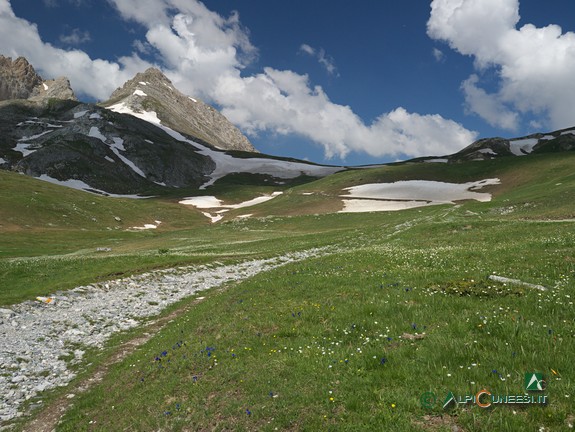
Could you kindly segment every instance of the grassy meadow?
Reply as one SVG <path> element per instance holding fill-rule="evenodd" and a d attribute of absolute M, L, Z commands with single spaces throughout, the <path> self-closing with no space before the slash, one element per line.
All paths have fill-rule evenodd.
<path fill-rule="evenodd" d="M 15 191 L 3 193 L 0 250 L 0 304 L 6 305 L 76 285 L 152 269 L 184 264 L 237 261 L 330 245 L 327 255 L 291 264 L 226 287 L 202 293 L 204 299 L 190 307 L 121 362 L 113 365 L 103 380 L 86 393 L 77 394 L 59 426 L 62 431 L 98 430 L 251 431 L 257 430 L 330 431 L 452 431 L 548 431 L 571 430 L 575 421 L 575 368 L 572 358 L 575 335 L 574 173 L 575 154 L 560 154 L 512 158 L 450 166 L 435 164 L 409 164 L 343 172 L 318 181 L 285 188 L 284 195 L 253 208 L 254 217 L 210 225 L 200 213 L 168 199 L 114 200 L 63 189 L 26 180 L 29 192 L 15 197 Z M 342 188 L 368 182 L 419 179 L 463 182 L 499 177 L 502 184 L 488 188 L 495 195 L 491 203 L 467 202 L 395 212 L 356 214 L 328 214 L 336 209 Z M 473 395 L 486 388 L 494 395 L 525 395 L 524 377 L 527 372 L 542 373 L 547 384 L 546 394 L 548 405 L 495 405 L 485 409 L 473 404 L 442 407 L 449 391 L 458 396 Z M 49 223 L 39 219 L 38 206 L 27 201 L 34 191 L 57 207 Z M 492 274 L 546 287 L 547 291 L 488 279 Z M 158 230 L 140 232 L 126 231 L 124 227 L 161 220 Z M 63 206 L 93 209 L 89 220 L 65 223 L 82 215 Z M 91 363 L 105 363 L 108 357 L 93 352 Z M 21 222 L 17 207 L 32 206 Z M 0 181 L 20 183 L 20 178 L 2 175 Z M 249 186 L 240 184 L 242 195 L 249 195 Z M 120 229 L 112 222 L 117 215 L 123 221 Z M 111 247 L 110 252 L 96 252 L 97 247 Z M 190 306 L 195 300 L 191 297 L 179 306 Z M 123 338 L 136 337 L 134 330 Z M 7 209 L 5 199 L 14 200 Z"/>

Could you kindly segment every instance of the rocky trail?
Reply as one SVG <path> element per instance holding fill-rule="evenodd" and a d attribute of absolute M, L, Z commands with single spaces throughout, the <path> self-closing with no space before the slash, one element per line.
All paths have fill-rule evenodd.
<path fill-rule="evenodd" d="M 143 319 L 159 315 L 166 307 L 206 289 L 217 287 L 229 282 L 238 281 L 286 264 L 325 254 L 326 249 L 312 249 L 267 259 L 253 260 L 231 265 L 215 264 L 155 271 L 122 279 L 79 287 L 34 301 L 28 301 L 0 310 L 0 386 L 2 393 L 0 400 L 0 430 L 8 430 L 14 420 L 27 417 L 34 408 L 41 410 L 30 430 L 53 430 L 75 393 L 84 391 L 101 378 L 110 365 L 121 360 L 138 346 L 144 343 L 166 323 L 183 313 L 192 303 L 175 310 L 167 316 L 142 324 Z M 120 346 L 106 366 L 101 366 L 89 377 L 76 384 L 67 394 L 54 402 L 55 407 L 42 407 L 41 393 L 50 389 L 67 386 L 76 376 L 73 368 L 86 363 L 84 356 L 86 348 L 101 348 L 113 334 L 145 324 L 141 336 Z"/>

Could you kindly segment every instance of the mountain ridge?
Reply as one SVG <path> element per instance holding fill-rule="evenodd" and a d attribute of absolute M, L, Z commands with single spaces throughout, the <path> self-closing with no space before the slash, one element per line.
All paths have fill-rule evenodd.
<path fill-rule="evenodd" d="M 208 143 L 222 150 L 238 150 L 252 152 L 258 152 L 245 136 L 218 111 L 209 105 L 198 99 L 185 95 L 175 88 L 171 81 L 157 68 L 149 68 L 145 72 L 139 73 L 113 92 L 109 100 L 100 104 L 100 105 L 117 112 L 125 112 L 126 109 L 137 112 L 155 112 L 161 122 L 172 129 Z"/>

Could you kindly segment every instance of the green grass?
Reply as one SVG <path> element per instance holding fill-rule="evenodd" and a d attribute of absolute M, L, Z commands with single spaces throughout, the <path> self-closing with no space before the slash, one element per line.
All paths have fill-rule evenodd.
<path fill-rule="evenodd" d="M 64 421 L 62 430 L 300 430 L 425 430 L 425 415 L 468 430 L 532 430 L 539 425 L 561 430 L 572 411 L 574 369 L 571 359 L 573 328 L 574 264 L 564 259 L 571 252 L 572 236 L 559 240 L 564 227 L 547 224 L 526 225 L 516 222 L 478 224 L 483 236 L 464 234 L 472 244 L 451 233 L 452 223 L 432 222 L 434 245 L 415 233 L 392 237 L 383 243 L 376 240 L 389 234 L 385 229 L 363 228 L 362 246 L 351 240 L 347 252 L 286 266 L 210 295 L 192 311 L 173 323 L 121 364 L 95 389 L 78 399 Z M 541 371 L 547 376 L 549 407 L 499 407 L 485 411 L 473 405 L 444 412 L 439 403 L 429 411 L 420 405 L 420 394 L 433 391 L 442 402 L 449 390 L 461 395 L 487 388 L 494 394 L 523 394 L 524 372 Z M 547 285 L 552 290 L 544 292 L 495 283 L 486 278 L 492 273 Z M 510 233 L 509 241 L 495 243 L 506 227 Z M 544 251 L 545 262 L 535 266 Z"/>
<path fill-rule="evenodd" d="M 104 199 L 74 191 L 66 192 L 52 185 L 23 182 L 20 198 L 13 194 L 22 177 L 0 177 L 13 188 L 0 198 L 10 206 L 2 206 L 3 222 L 0 257 L 0 304 L 9 304 L 56 290 L 162 267 L 219 261 L 228 263 L 322 246 L 336 246 L 338 253 L 295 263 L 203 295 L 207 298 L 167 326 L 125 360 L 113 366 L 102 382 L 85 394 L 77 395 L 58 430 L 311 430 L 356 431 L 371 430 L 451 430 L 455 425 L 467 431 L 500 430 L 564 430 L 575 421 L 572 350 L 574 342 L 575 234 L 573 219 L 575 180 L 572 169 L 575 155 L 566 153 L 460 164 L 408 164 L 339 173 L 318 181 L 287 188 L 282 196 L 243 212 L 261 216 L 209 225 L 197 211 L 176 205 L 174 197 L 133 201 Z M 491 188 L 495 198 L 489 203 L 465 202 L 458 206 L 436 206 L 397 212 L 361 214 L 324 214 L 336 208 L 342 188 L 367 182 L 417 179 L 460 182 L 499 177 L 503 184 Z M 485 410 L 471 404 L 444 411 L 441 405 L 449 390 L 458 395 L 473 394 L 484 388 L 498 395 L 524 393 L 524 373 L 541 371 L 548 381 L 549 406 L 500 406 Z M 272 191 L 268 186 L 250 186 L 251 179 L 228 177 L 215 188 L 216 195 L 234 202 Z M 494 274 L 548 287 L 545 292 L 488 280 Z M 156 219 L 166 221 L 156 231 L 128 232 L 122 228 Z M 24 209 L 27 204 L 32 210 L 52 205 L 57 207 L 48 219 Z M 420 395 L 432 391 L 438 399 L 432 408 L 421 407 Z M 96 209 L 98 222 L 87 228 L 87 220 L 78 209 Z M 119 230 L 110 226 L 107 217 L 119 214 L 125 223 Z M 47 202 L 29 203 L 34 190 Z M 88 359 L 96 364 L 105 358 L 94 354 Z M 67 211 L 72 222 L 66 224 L 60 213 Z M 111 247 L 111 252 L 96 252 L 96 247 Z M 230 190 L 241 187 L 237 197 Z"/>

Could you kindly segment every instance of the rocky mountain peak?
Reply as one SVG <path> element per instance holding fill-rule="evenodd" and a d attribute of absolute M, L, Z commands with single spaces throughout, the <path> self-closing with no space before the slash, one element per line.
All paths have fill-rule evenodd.
<path fill-rule="evenodd" d="M 113 92 L 109 100 L 102 104 L 110 109 L 121 112 L 132 111 L 140 113 L 145 112 L 154 112 L 164 125 L 223 150 L 239 150 L 253 152 L 258 152 L 245 136 L 216 109 L 196 98 L 184 95 L 173 84 L 158 68 L 150 68 L 140 73 Z"/>
<path fill-rule="evenodd" d="M 12 58 L 0 55 L 0 100 L 21 99 L 27 99 L 30 95 L 35 87 L 42 83 L 42 79 L 36 72 L 31 64 L 23 57 L 19 57 L 13 61 Z"/>
<path fill-rule="evenodd" d="M 33 67 L 25 57 L 19 57 L 14 61 L 9 57 L 0 56 L 0 100 L 27 99 L 36 102 L 42 102 L 52 98 L 77 100 L 67 78 L 62 77 L 52 80 L 45 81 L 37 73 Z"/>

